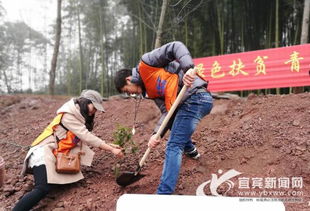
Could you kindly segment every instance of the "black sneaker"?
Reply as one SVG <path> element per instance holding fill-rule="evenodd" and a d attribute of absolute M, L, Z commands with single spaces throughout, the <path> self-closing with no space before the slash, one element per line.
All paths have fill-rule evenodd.
<path fill-rule="evenodd" d="M 199 152 L 197 151 L 196 146 L 192 151 L 186 152 L 185 151 L 185 155 L 193 159 L 197 160 L 200 156 Z"/>

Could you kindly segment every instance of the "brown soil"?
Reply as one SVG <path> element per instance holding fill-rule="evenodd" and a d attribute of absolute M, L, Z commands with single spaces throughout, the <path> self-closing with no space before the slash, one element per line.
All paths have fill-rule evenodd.
<path fill-rule="evenodd" d="M 220 169 L 225 172 L 233 168 L 243 174 L 238 177 L 261 178 L 302 177 L 303 181 L 302 188 L 274 189 L 286 192 L 293 191 L 302 196 L 272 196 L 275 198 L 302 199 L 302 202 L 284 203 L 288 211 L 310 210 L 309 202 L 310 198 L 310 93 L 277 96 L 272 95 L 262 96 L 252 95 L 245 99 L 223 100 L 216 100 L 212 113 L 202 120 L 193 136 L 202 157 L 197 161 L 184 157 L 178 184 L 175 194 L 195 195 L 197 187 L 202 183 L 211 179 L 211 174 L 217 174 Z M 139 146 L 139 151 L 135 154 L 128 155 L 122 160 L 118 160 L 109 153 L 94 148 L 96 154 L 92 167 L 83 168 L 85 179 L 74 184 L 58 186 L 43 200 L 38 205 L 34 210 L 115 210 L 116 201 L 123 193 L 140 193 L 151 194 L 155 193 L 160 178 L 164 154 L 165 142 L 152 151 L 142 171 L 146 176 L 139 181 L 125 188 L 120 187 L 115 183 L 114 168 L 118 163 L 122 170 L 135 170 L 136 166 L 146 149 L 148 137 L 151 133 L 159 115 L 159 111 L 151 100 L 143 100 L 140 106 L 138 117 L 138 125 L 133 139 Z M 33 187 L 33 177 L 29 175 L 25 177 L 19 177 L 22 163 L 27 151 L 27 147 L 44 128 L 54 116 L 57 109 L 70 98 L 63 97 L 32 96 L 0 96 L 0 156 L 4 157 L 6 175 L 5 184 L 0 190 L 0 210 L 10 210 L 17 200 Z M 132 127 L 135 99 L 126 99 L 114 98 L 104 103 L 107 113 L 97 114 L 96 119 L 95 134 L 108 142 L 113 142 L 113 133 L 118 125 Z M 240 196 L 238 184 L 226 194 L 230 196 Z M 225 187 L 220 187 L 218 192 L 225 192 Z M 235 177 L 232 181 L 237 184 Z M 263 190 L 270 191 L 270 189 L 258 189 Z M 211 193 L 206 190 L 206 195 Z"/>

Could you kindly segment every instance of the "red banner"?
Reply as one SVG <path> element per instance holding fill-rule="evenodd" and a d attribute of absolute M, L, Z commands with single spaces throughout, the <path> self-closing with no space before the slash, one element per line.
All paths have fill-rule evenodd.
<path fill-rule="evenodd" d="M 209 81 L 208 89 L 212 92 L 249 90 L 271 88 L 287 87 L 306 86 L 310 86 L 310 44 L 306 44 L 302 45 L 299 45 L 287 47 L 277 48 L 240 53 L 218 56 L 199 58 L 194 59 L 194 62 L 199 74 L 204 80 Z"/>

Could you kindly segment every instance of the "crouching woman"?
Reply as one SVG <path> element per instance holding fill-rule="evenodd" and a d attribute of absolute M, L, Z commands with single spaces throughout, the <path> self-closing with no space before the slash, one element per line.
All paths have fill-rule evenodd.
<path fill-rule="evenodd" d="M 70 100 L 57 110 L 57 115 L 53 120 L 34 142 L 32 143 L 31 147 L 26 156 L 23 167 L 22 174 L 33 173 L 35 185 L 32 191 L 29 192 L 19 200 L 13 209 L 15 211 L 29 210 L 37 204 L 42 199 L 46 196 L 50 189 L 52 184 L 66 184 L 76 182 L 84 178 L 81 172 L 70 174 L 57 173 L 55 166 L 57 153 L 77 153 L 81 152 L 80 160 L 82 165 L 90 166 L 93 160 L 94 152 L 90 149 L 88 145 L 102 149 L 110 152 L 118 157 L 123 157 L 122 149 L 117 146 L 108 144 L 90 132 L 93 130 L 95 113 L 98 111 L 104 112 L 101 95 L 97 91 L 91 90 L 84 90 L 80 97 Z"/>

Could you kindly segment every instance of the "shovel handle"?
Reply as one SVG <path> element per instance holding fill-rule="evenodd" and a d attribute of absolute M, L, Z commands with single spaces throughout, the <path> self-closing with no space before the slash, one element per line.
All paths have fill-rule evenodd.
<path fill-rule="evenodd" d="M 184 85 L 178 95 L 175 101 L 170 109 L 168 113 L 164 119 L 160 127 L 155 135 L 155 137 L 157 140 L 160 136 L 160 135 L 166 126 L 174 112 L 178 106 L 182 99 L 187 89 L 186 85 Z M 142 158 L 139 163 L 140 168 L 142 167 L 152 148 L 148 147 Z M 194 75 L 196 74 L 196 70 L 194 69 L 190 69 L 187 71 L 191 71 L 191 74 Z"/>

